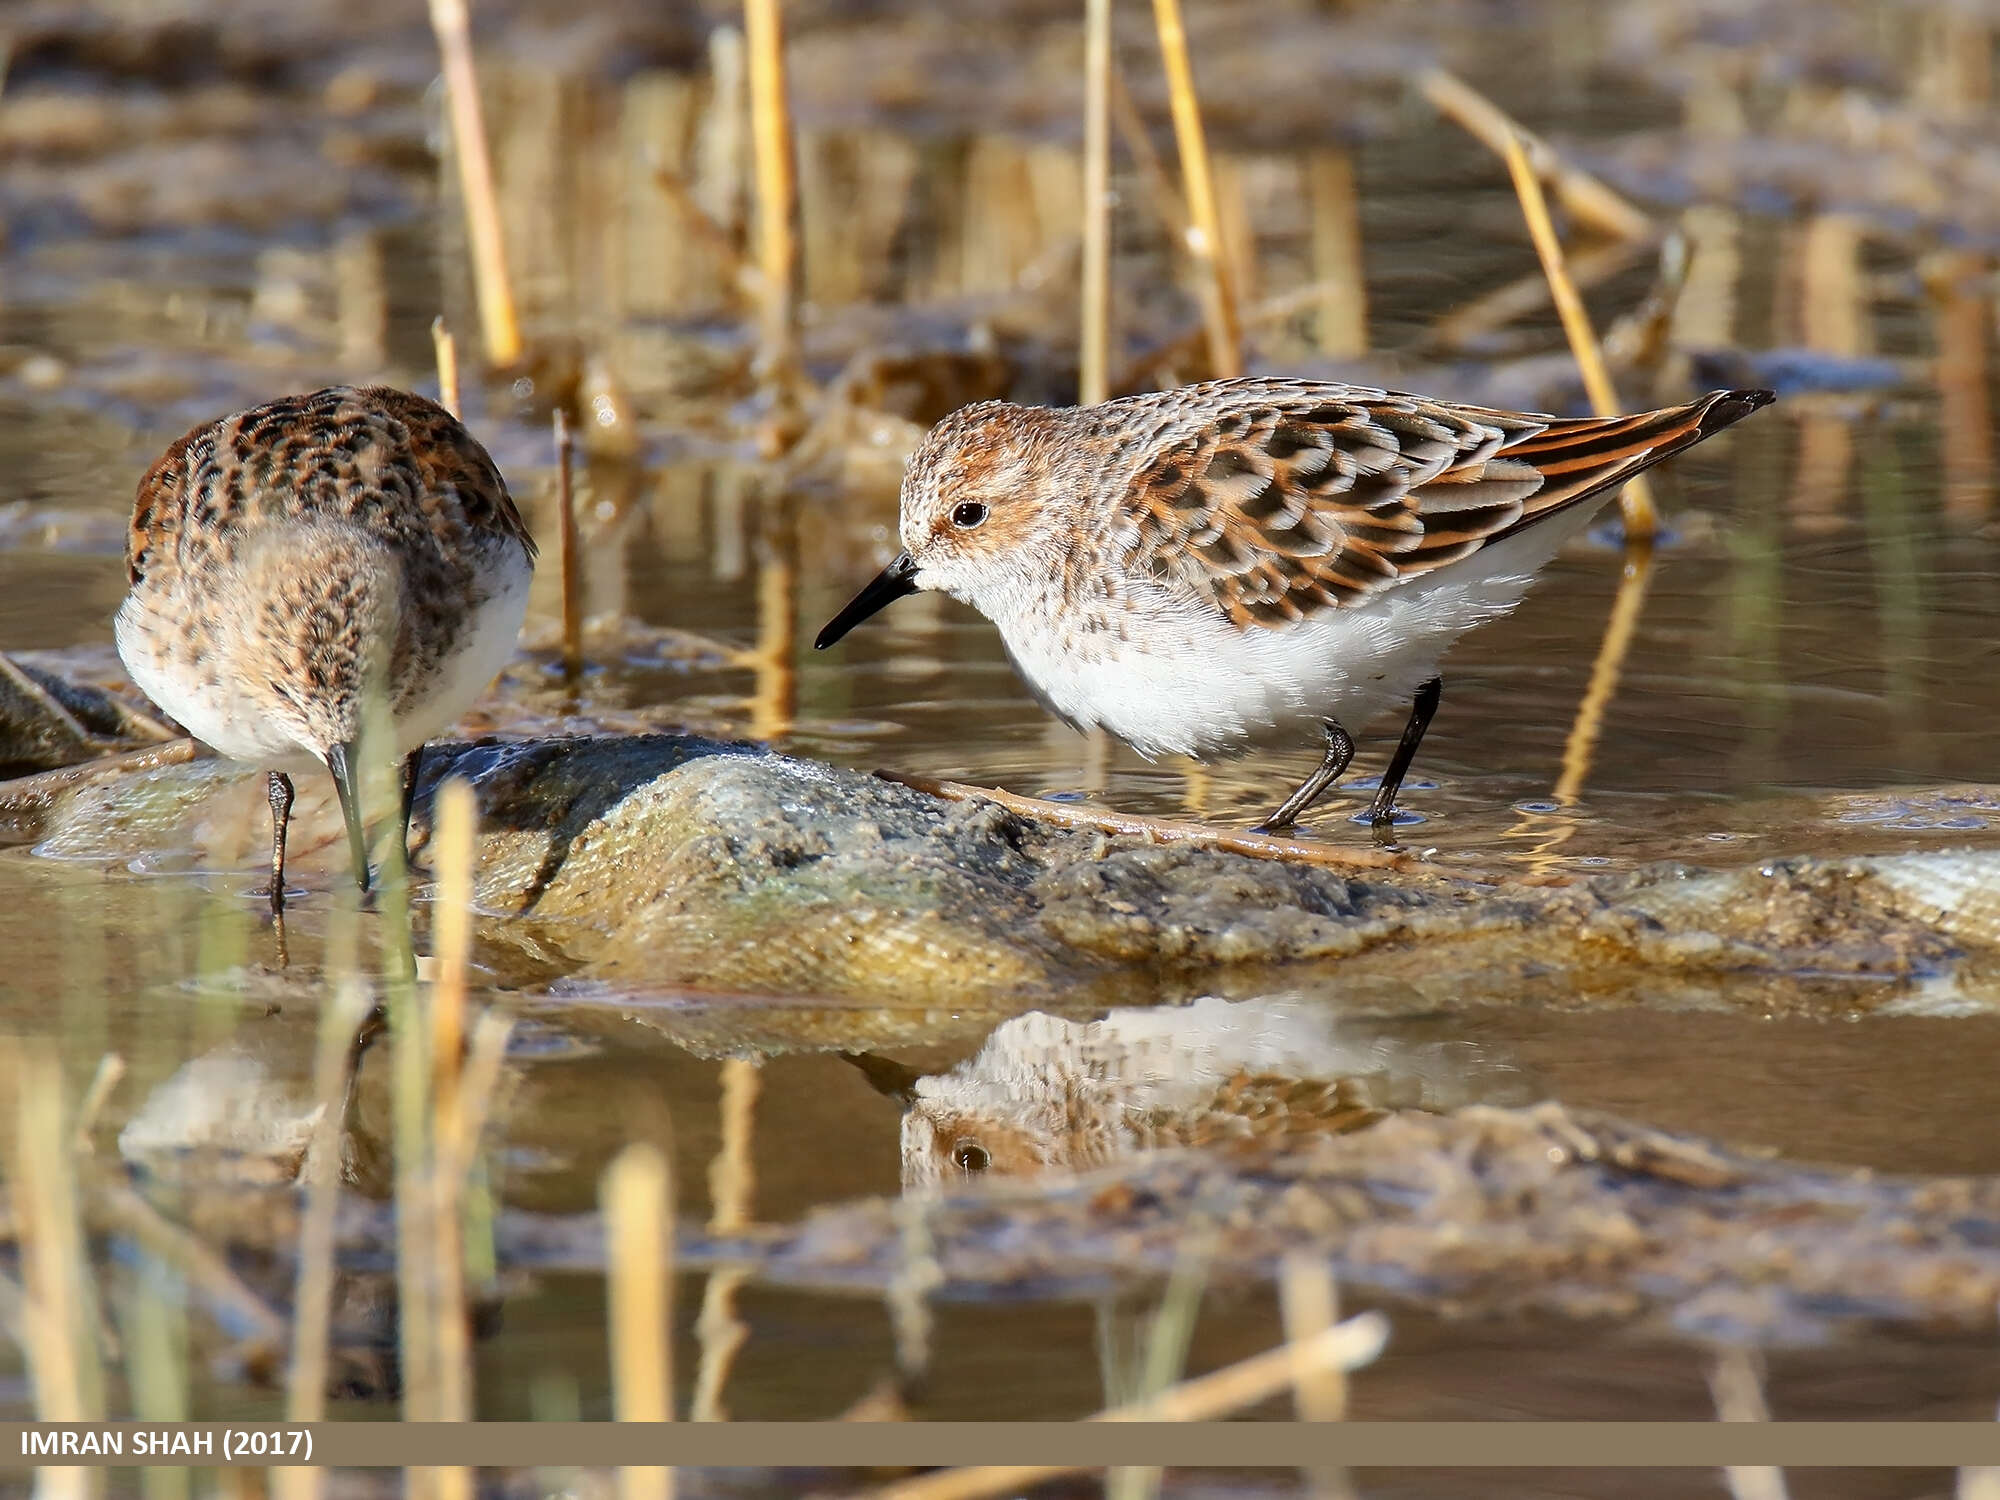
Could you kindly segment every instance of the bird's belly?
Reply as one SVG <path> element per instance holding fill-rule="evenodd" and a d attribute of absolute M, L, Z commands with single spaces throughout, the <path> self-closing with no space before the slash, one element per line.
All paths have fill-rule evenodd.
<path fill-rule="evenodd" d="M 119 653 L 137 687 L 193 736 L 227 758 L 270 769 L 297 773 L 321 764 L 321 757 L 300 741 L 296 719 L 271 711 L 272 700 L 261 684 L 239 681 L 217 652 L 203 652 L 186 622 L 177 618 L 176 603 L 134 593 L 120 609 L 114 626 Z M 527 604 L 532 567 L 511 541 L 508 560 L 495 574 L 490 594 L 470 613 L 414 691 L 401 692 L 393 682 L 395 752 L 406 753 L 461 716 L 512 656 Z"/>
<path fill-rule="evenodd" d="M 171 609 L 159 609 L 148 599 L 136 593 L 127 599 L 114 620 L 117 648 L 129 675 L 144 694 L 195 738 L 226 758 L 277 770 L 303 770 L 318 763 L 263 706 L 258 697 L 231 676 L 218 660 L 203 654 Z"/>
<path fill-rule="evenodd" d="M 1065 643 L 1055 631 L 1002 628 L 1013 662 L 1043 704 L 1078 728 L 1101 726 L 1143 754 L 1183 753 L 1205 758 L 1295 736 L 1321 719 L 1333 719 L 1355 732 L 1384 710 L 1403 707 L 1459 634 L 1510 611 L 1532 584 L 1534 572 L 1563 539 L 1538 530 L 1522 538 L 1529 548 L 1502 543 L 1483 567 L 1473 560 L 1385 591 L 1359 605 L 1334 608 L 1282 627 L 1239 629 L 1213 614 L 1178 612 L 1120 640 L 1107 631 Z"/>
<path fill-rule="evenodd" d="M 1176 753 L 1209 756 L 1237 752 L 1265 738 L 1280 737 L 1300 723 L 1354 702 L 1354 685 L 1343 670 L 1317 655 L 1295 655 L 1296 642 L 1250 641 L 1231 628 L 1204 625 L 1199 629 L 1068 650 L 1008 640 L 1009 653 L 1026 684 L 1045 707 L 1081 730 L 1101 726 L 1147 757 Z"/>
<path fill-rule="evenodd" d="M 399 754 L 415 748 L 462 716 L 512 657 L 526 610 L 532 567 L 514 544 L 508 542 L 509 560 L 492 581 L 492 592 L 470 613 L 454 642 L 420 692 L 400 704 L 395 726 Z"/>

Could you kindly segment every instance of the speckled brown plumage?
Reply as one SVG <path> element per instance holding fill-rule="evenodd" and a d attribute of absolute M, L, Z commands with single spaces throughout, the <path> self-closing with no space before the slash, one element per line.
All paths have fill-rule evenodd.
<path fill-rule="evenodd" d="M 433 401 L 395 389 L 337 387 L 277 400 L 198 426 L 171 445 L 138 485 L 127 546 L 128 597 L 118 616 L 119 649 L 135 679 L 161 706 L 219 752 L 280 773 L 314 763 L 339 767 L 358 741 L 365 702 L 379 687 L 403 752 L 459 715 L 509 653 L 525 602 L 535 547 L 494 463 L 463 425 Z"/>

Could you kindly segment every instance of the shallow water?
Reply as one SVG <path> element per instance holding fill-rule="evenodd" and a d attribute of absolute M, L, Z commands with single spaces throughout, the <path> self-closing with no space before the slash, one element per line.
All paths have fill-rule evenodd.
<path fill-rule="evenodd" d="M 1517 614 L 1476 634 L 1448 660 L 1446 698 L 1406 793 L 1406 841 L 1452 859 L 1522 871 L 1948 847 L 2000 840 L 2000 793 L 1985 788 L 2000 687 L 2000 527 L 1993 509 L 1989 262 L 1954 297 L 1925 299 L 1913 246 L 1884 234 L 1827 270 L 1825 221 L 1772 215 L 1733 221 L 1741 256 L 1718 325 L 1734 346 L 1935 359 L 1898 390 L 1798 397 L 1655 473 L 1669 528 L 1578 800 L 1552 796 L 1620 579 L 1620 552 L 1599 532 L 1559 559 Z M 893 548 L 894 462 L 781 486 L 718 435 L 714 403 L 682 414 L 662 399 L 661 319 L 707 359 L 733 341 L 657 289 L 619 299 L 579 274 L 585 251 L 537 242 L 520 273 L 545 324 L 562 308 L 630 356 L 625 383 L 652 404 L 636 468 L 599 460 L 585 476 L 586 605 L 760 654 L 759 665 L 680 664 L 643 649 L 597 662 L 575 701 L 553 691 L 544 656 L 516 664 L 504 724 L 615 728 L 676 725 L 770 740 L 803 754 L 1239 826 L 1269 809 L 1312 763 L 1309 744 L 1196 771 L 1087 740 L 1047 720 L 1014 677 L 989 625 L 949 600 L 909 599 L 825 654 L 809 638 Z M 374 375 L 429 384 L 429 320 L 440 304 L 470 327 L 452 202 L 417 175 L 400 191 L 259 231 L 151 224 L 121 239 L 33 215 L 4 251 L 0 394 L 0 648 L 103 647 L 122 591 L 122 516 L 138 473 L 189 421 L 279 390 Z M 2000 1172 L 1990 1113 L 2000 1018 L 1807 1019 L 1573 1006 L 1556 982 L 1470 1016 L 1376 1015 L 1369 1034 L 1408 1045 L 1457 1040 L 1512 1088 L 1805 1159 L 1921 1172 Z M 0 1025 L 53 1038 L 78 1088 L 108 1050 L 130 1065 L 105 1121 L 117 1127 L 185 1060 L 234 1040 L 295 1081 L 310 1067 L 311 1017 L 291 991 L 270 1011 L 247 822 L 241 866 L 187 871 L 171 855 L 126 872 L 0 852 Z M 502 1182 L 514 1205 L 581 1211 L 636 1113 L 666 1105 L 682 1213 L 705 1216 L 721 1084 L 717 1063 L 678 1048 L 631 999 L 527 994 Z M 1534 268 L 1496 164 L 1426 110 L 1387 103 L 1387 127 L 1355 149 L 1372 347 L 1408 348 L 1438 313 Z M 1465 1327 L 1400 1313 L 1392 1354 L 1354 1384 L 1357 1416 L 1697 1416 L 1709 1410 L 1694 1352 L 1566 1327 Z M 816 328 L 848 322 L 907 346 L 990 321 L 1026 345 L 1016 386 L 1060 389 L 1067 310 L 985 311 L 1052 237 L 1030 226 L 987 267 L 971 249 L 1006 213 L 944 226 L 913 208 L 888 271 L 864 287 L 826 271 Z M 752 1146 L 758 1218 L 898 1188 L 898 1110 L 840 1057 L 809 1052 L 765 1061 Z M 920 1416 L 1081 1416 L 1105 1397 L 1089 1306 L 941 1307 Z M 736 1417 L 830 1417 L 860 1398 L 894 1362 L 888 1316 L 876 1302 L 749 1288 L 737 1308 L 751 1332 L 726 1391 Z M 553 1276 L 514 1294 L 478 1355 L 482 1416 L 606 1411 L 601 1285 Z M 1776 1357 L 1771 1402 L 1784 1416 L 1990 1416 L 2000 1377 L 1989 1350 L 1870 1347 Z M 1504 100 L 1559 137 L 1609 136 L 1677 121 L 1674 100 L 1601 72 L 1609 35 L 1584 28 L 1548 98 Z M 1006 201 L 1049 164 L 1003 138 L 946 139 L 870 127 L 932 174 L 925 206 Z M 555 535 L 540 392 L 474 391 L 476 418 L 543 538 Z M 1189 1359 L 1198 1370 L 1256 1351 L 1278 1336 L 1268 1297 L 1210 1305 Z M 1286 219 L 1259 240 L 1266 295 L 1305 281 L 1310 231 Z M 500 151 L 516 233 L 536 212 L 540 156 L 525 126 Z M 1285 197 L 1255 184 L 1309 154 L 1296 142 L 1226 157 L 1255 212 Z M 518 59 L 496 85 L 547 103 L 560 147 L 596 128 Z M 1312 832 L 1361 845 L 1361 783 L 1321 805 Z M 273 1414 L 277 1397 L 228 1383 L 200 1390 L 214 1414 Z M 1319 368 L 1338 361 L 1289 328 L 1266 352 L 1269 368 Z M 1135 228 L 1121 243 L 1120 277 L 1159 276 L 1158 236 Z M 676 1369 L 693 1371 L 702 1278 L 684 1279 Z M 1603 321 L 1644 295 L 1644 261 L 1592 294 Z M 1431 365 L 1428 388 L 1479 395 L 1484 371 Z M 1378 768 L 1399 725 L 1365 729 L 1358 773 Z M 975 1049 L 953 1042 L 904 1059 L 940 1073 Z M 530 629 L 555 619 L 554 569 L 542 569 Z M 1859 337 L 1828 326 L 1827 301 L 1845 293 Z M 1338 1015 L 1343 996 L 1321 977 L 1307 998 Z M 53 73 L 28 76 L 28 97 L 67 86 Z M 637 209 L 612 213 L 621 233 L 645 229 Z M 1520 325 L 1556 348 L 1546 315 Z"/>

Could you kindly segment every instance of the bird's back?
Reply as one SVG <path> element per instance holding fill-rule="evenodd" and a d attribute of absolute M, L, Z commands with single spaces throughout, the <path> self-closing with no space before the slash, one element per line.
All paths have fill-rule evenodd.
<path fill-rule="evenodd" d="M 173 444 L 140 482 L 127 541 L 128 578 L 135 587 L 159 574 L 167 581 L 234 558 L 249 536 L 274 523 L 345 522 L 414 558 L 449 556 L 512 540 L 531 560 L 534 545 L 501 477 L 486 451 L 447 410 L 417 395 L 389 388 L 336 387 L 281 399 L 198 426 Z"/>
<path fill-rule="evenodd" d="M 117 620 L 120 651 L 139 686 L 201 738 L 235 757 L 273 763 L 287 745 L 318 754 L 348 736 L 369 677 L 380 669 L 398 727 L 417 737 L 457 714 L 504 660 L 524 607 L 533 543 L 492 459 L 460 423 L 434 402 L 396 389 L 336 387 L 278 400 L 201 425 L 173 444 L 139 484 L 126 553 L 132 591 Z"/>

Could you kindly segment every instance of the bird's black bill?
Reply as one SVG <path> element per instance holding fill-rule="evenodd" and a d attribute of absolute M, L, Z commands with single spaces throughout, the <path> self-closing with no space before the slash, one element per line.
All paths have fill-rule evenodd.
<path fill-rule="evenodd" d="M 858 1068 L 878 1092 L 907 1108 L 916 1101 L 916 1085 L 925 1075 L 918 1069 L 875 1054 L 850 1052 L 840 1054 L 844 1059 Z"/>
<path fill-rule="evenodd" d="M 333 777 L 350 844 L 356 880 L 364 896 L 370 892 L 370 877 L 367 844 L 361 819 L 361 802 L 353 747 L 345 744 L 336 744 L 327 751 L 326 764 Z"/>
<path fill-rule="evenodd" d="M 856 626 L 898 599 L 919 591 L 920 587 L 915 580 L 918 565 L 905 553 L 900 554 L 869 583 L 821 630 L 815 641 L 815 649 L 822 650 L 834 645 Z"/>

